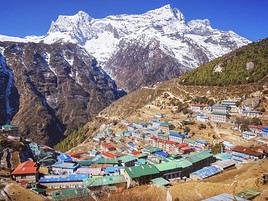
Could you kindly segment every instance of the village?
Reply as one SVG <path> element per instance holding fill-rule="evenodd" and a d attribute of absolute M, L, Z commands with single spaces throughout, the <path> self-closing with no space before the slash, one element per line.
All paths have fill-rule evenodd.
<path fill-rule="evenodd" d="M 163 188 L 168 188 L 176 183 L 205 180 L 234 168 L 238 168 L 252 161 L 267 160 L 268 154 L 268 126 L 261 125 L 258 118 L 264 117 L 262 113 L 249 107 L 240 107 L 237 100 L 222 100 L 216 103 L 210 104 L 191 102 L 184 110 L 184 114 L 177 118 L 165 113 L 155 113 L 150 105 L 151 115 L 147 115 L 143 122 L 129 122 L 132 120 L 123 120 L 114 124 L 102 125 L 91 140 L 77 149 L 73 149 L 65 153 L 57 151 L 47 146 L 37 144 L 28 139 L 23 139 L 27 151 L 20 152 L 20 164 L 12 168 L 10 175 L 13 180 L 24 187 L 53 200 L 63 200 L 92 197 L 96 200 L 107 192 L 117 192 L 143 185 L 148 184 Z M 251 200 L 261 193 L 253 189 L 245 189 L 237 195 L 225 193 L 204 200 Z M 12 125 L 4 125 L 1 132 L 10 141 L 23 141 L 15 135 L 17 128 Z M 234 121 L 235 117 L 244 117 L 255 120 L 245 126 L 242 122 Z M 206 129 L 213 130 L 214 136 L 202 134 Z M 267 185 L 268 179 L 268 174 L 263 174 L 262 182 Z"/>

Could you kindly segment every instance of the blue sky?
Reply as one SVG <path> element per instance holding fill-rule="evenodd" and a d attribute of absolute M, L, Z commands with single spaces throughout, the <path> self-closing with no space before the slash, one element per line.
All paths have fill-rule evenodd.
<path fill-rule="evenodd" d="M 95 18 L 100 18 L 114 14 L 139 14 L 162 6 L 168 4 L 179 9 L 184 15 L 187 21 L 193 19 L 209 19 L 213 27 L 225 30 L 232 30 L 241 35 L 251 40 L 255 41 L 262 38 L 268 37 L 268 0 L 5 0 L 0 3 L 1 12 L 0 23 L 0 34 L 13 36 L 42 35 L 48 31 L 51 21 L 56 19 L 58 15 L 72 15 L 81 10 L 85 11 Z"/>

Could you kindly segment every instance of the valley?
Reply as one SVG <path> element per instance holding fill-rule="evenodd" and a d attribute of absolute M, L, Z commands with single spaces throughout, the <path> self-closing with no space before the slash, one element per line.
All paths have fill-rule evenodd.
<path fill-rule="evenodd" d="M 46 24 L 50 25 L 48 31 L 37 34 L 17 37 L 0 35 L 0 201 L 71 201 L 76 200 L 99 201 L 242 201 L 264 201 L 268 199 L 268 39 L 250 40 L 218 24 L 227 21 L 227 17 L 215 12 L 219 17 L 218 22 L 214 19 L 196 19 L 196 15 L 185 16 L 180 10 L 168 4 L 151 10 L 136 12 L 139 14 L 115 14 L 110 11 L 100 16 L 101 10 L 109 9 L 102 6 L 93 13 L 96 17 L 76 8 L 78 0 L 72 10 L 59 15 L 59 10 L 47 12 Z M 213 9 L 205 10 L 205 16 L 211 16 Z M 240 23 L 248 32 L 250 20 L 246 24 Z M 40 13 L 40 22 L 44 16 Z M 244 15 L 241 11 L 239 17 Z"/>

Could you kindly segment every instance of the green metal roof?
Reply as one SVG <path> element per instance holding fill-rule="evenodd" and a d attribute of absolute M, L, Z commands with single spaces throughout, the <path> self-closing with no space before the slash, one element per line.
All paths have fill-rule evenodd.
<path fill-rule="evenodd" d="M 228 153 L 218 153 L 220 154 L 216 154 L 215 156 L 217 159 L 221 159 L 225 160 L 230 159 L 232 158 L 232 154 Z"/>
<path fill-rule="evenodd" d="M 139 159 L 136 161 L 140 164 L 142 164 L 142 165 L 147 163 L 147 160 L 142 158 L 140 159 Z"/>
<path fill-rule="evenodd" d="M 168 127 L 173 124 L 170 123 L 168 122 L 160 122 L 160 126 L 167 127 Z"/>
<path fill-rule="evenodd" d="M 94 162 L 91 160 L 78 160 L 77 163 L 81 166 L 88 166 L 92 164 Z"/>
<path fill-rule="evenodd" d="M 260 195 L 260 192 L 255 190 L 256 189 L 249 189 L 245 190 L 235 195 L 237 196 L 248 200 L 252 200 L 253 199 L 259 195 Z"/>
<path fill-rule="evenodd" d="M 159 152 L 157 151 L 161 151 L 163 150 L 157 147 L 148 146 L 150 147 L 145 147 L 146 150 L 150 153 Z"/>
<path fill-rule="evenodd" d="M 192 164 L 189 160 L 185 159 L 178 159 L 177 162 L 179 165 L 180 166 L 183 168 L 185 168 L 191 166 Z"/>
<path fill-rule="evenodd" d="M 184 142 L 190 144 L 195 144 L 197 142 L 195 140 L 191 139 L 184 139 Z"/>
<path fill-rule="evenodd" d="M 138 158 L 148 157 L 148 154 L 144 153 L 141 153 L 135 156 Z"/>
<path fill-rule="evenodd" d="M 154 185 L 159 186 L 165 186 L 170 184 L 171 183 L 167 180 L 161 177 L 159 177 L 151 180 Z"/>
<path fill-rule="evenodd" d="M 117 184 L 124 183 L 126 182 L 125 177 L 122 175 L 116 175 L 112 176 L 107 176 L 91 178 L 84 180 L 83 182 L 86 187 L 95 187 L 102 186 L 113 185 Z"/>
<path fill-rule="evenodd" d="M 96 161 L 95 162 L 95 163 L 100 164 L 118 164 L 118 159 L 116 158 L 101 158 Z"/>
<path fill-rule="evenodd" d="M 159 172 L 157 168 L 153 165 L 149 165 L 148 164 L 144 165 L 131 167 L 129 167 L 125 169 L 128 174 L 131 178 L 137 178 L 143 176 L 158 174 Z"/>
<path fill-rule="evenodd" d="M 2 128 L 7 129 L 11 129 L 18 128 L 14 125 L 6 124 L 7 125 L 3 125 Z"/>
<path fill-rule="evenodd" d="M 205 151 L 203 152 L 196 153 L 187 158 L 187 160 L 188 160 L 192 163 L 193 163 L 203 160 L 212 156 L 214 155 L 209 152 Z"/>
<path fill-rule="evenodd" d="M 117 159 L 120 161 L 122 161 L 122 163 L 125 163 L 136 160 L 137 158 L 135 156 L 131 155 L 124 155 L 126 156 L 122 156 Z"/>
<path fill-rule="evenodd" d="M 89 196 L 88 190 L 85 188 L 74 188 L 76 189 L 72 188 L 74 189 L 66 189 L 62 190 L 52 191 L 52 199 L 55 200 L 62 200 L 74 198 L 85 197 Z"/>
<path fill-rule="evenodd" d="M 155 166 L 160 172 L 176 169 L 181 168 L 185 168 L 191 166 L 192 164 L 191 162 L 185 159 L 181 159 L 177 160 L 173 160 L 171 161 L 158 164 L 155 165 Z"/>
<path fill-rule="evenodd" d="M 212 112 L 213 115 L 224 115 L 224 116 L 228 114 L 227 112 Z"/>

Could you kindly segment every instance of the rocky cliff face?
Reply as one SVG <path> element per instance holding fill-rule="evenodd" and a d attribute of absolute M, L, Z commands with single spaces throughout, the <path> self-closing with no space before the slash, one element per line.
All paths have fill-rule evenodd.
<path fill-rule="evenodd" d="M 191 69 L 184 66 L 173 57 L 163 51 L 160 46 L 159 41 L 153 39 L 146 45 L 142 44 L 135 41 L 122 41 L 119 45 L 119 49 L 108 61 L 106 65 L 106 69 L 108 69 L 113 78 L 117 81 L 118 87 L 126 89 L 129 91 L 135 90 L 141 86 L 145 86 L 152 85 L 159 81 L 167 80 L 175 77 Z"/>
<path fill-rule="evenodd" d="M 50 45 L 39 43 L 0 42 L 1 53 L 0 56 L 0 109 L 0 124 L 11 122 L 19 126 L 21 134 L 26 137 L 30 137 L 37 142 L 47 143 L 53 145 L 60 141 L 63 137 L 89 120 L 93 117 L 101 110 L 120 97 L 120 91 L 118 91 L 115 82 L 103 71 L 98 66 L 96 60 L 83 49 L 73 44 L 64 44 L 56 43 Z"/>

